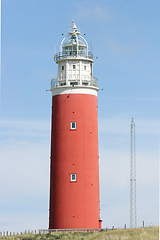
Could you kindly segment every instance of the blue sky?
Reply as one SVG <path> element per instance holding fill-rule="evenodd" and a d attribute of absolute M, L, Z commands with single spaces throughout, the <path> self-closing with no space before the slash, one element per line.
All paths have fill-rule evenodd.
<path fill-rule="evenodd" d="M 136 150 L 137 172 L 137 226 L 142 226 L 143 219 L 146 226 L 158 224 L 158 208 L 159 138 L 159 132 L 160 74 L 159 70 L 160 62 L 160 49 L 159 16 L 160 4 L 158 0 L 153 1 L 145 0 L 138 1 L 116 0 L 101 0 L 97 1 L 91 0 L 58 1 L 54 0 L 1 0 L 1 89 L 0 130 L 0 167 L 1 171 L 0 178 L 0 231 L 21 231 L 32 229 L 48 228 L 49 180 L 50 136 L 51 104 L 51 93 L 45 90 L 50 89 L 50 79 L 57 77 L 57 66 L 52 57 L 55 52 L 59 52 L 59 48 L 63 33 L 67 33 L 72 24 L 72 18 L 81 29 L 81 32 L 86 34 L 86 40 L 92 43 L 93 54 L 99 58 L 94 60 L 94 76 L 99 79 L 99 89 L 105 89 L 98 92 L 100 173 L 101 216 L 104 228 L 123 227 L 125 223 L 129 228 L 130 214 L 130 125 L 133 116 L 136 126 Z"/>

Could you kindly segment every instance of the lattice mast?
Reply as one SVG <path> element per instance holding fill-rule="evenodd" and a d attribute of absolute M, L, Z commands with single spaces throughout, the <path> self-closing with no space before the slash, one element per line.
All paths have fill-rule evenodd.
<path fill-rule="evenodd" d="M 130 160 L 130 228 L 135 228 L 137 227 L 136 218 L 136 157 L 135 140 L 135 125 L 134 120 L 132 117 L 131 124 L 131 148 L 130 155 L 131 153 Z"/>

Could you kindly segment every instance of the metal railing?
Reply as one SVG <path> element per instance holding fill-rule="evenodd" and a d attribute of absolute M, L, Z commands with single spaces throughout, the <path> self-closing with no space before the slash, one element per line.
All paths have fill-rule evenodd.
<path fill-rule="evenodd" d="M 117 229 L 113 226 L 112 228 L 108 228 L 102 229 L 104 228 L 100 229 L 101 228 L 95 229 L 85 229 L 87 228 L 81 229 L 77 229 L 79 228 L 75 229 L 74 228 L 72 229 L 39 229 L 38 231 L 36 230 L 26 230 L 22 232 L 12 232 L 6 231 L 2 232 L 1 230 L 0 235 L 0 237 L 5 237 L 18 235 L 29 234 L 44 234 L 54 232 L 81 232 L 81 231 L 83 232 L 87 232 L 104 231 L 112 230 Z M 127 227 L 125 223 L 124 225 L 124 229 L 127 229 Z M 144 220 L 143 222 L 143 229 L 144 227 Z"/>
<path fill-rule="evenodd" d="M 91 86 L 99 87 L 98 86 L 98 78 L 93 77 L 91 81 Z"/>
<path fill-rule="evenodd" d="M 52 79 L 51 80 L 51 89 L 57 87 L 58 78 L 54 78 Z"/>
<path fill-rule="evenodd" d="M 89 79 L 82 80 L 82 84 L 80 84 L 80 79 L 73 80 L 69 80 L 67 81 L 71 84 L 66 85 L 66 80 L 63 80 L 62 78 L 62 80 L 58 78 L 55 78 L 51 79 L 51 89 L 54 88 L 62 86 L 69 86 L 73 85 L 80 86 L 93 86 L 98 88 L 98 78 L 93 77 L 90 81 Z"/>
<path fill-rule="evenodd" d="M 90 51 L 88 54 L 88 56 L 86 52 L 87 51 L 80 50 L 79 49 L 77 54 L 77 50 L 66 50 L 68 51 L 63 51 L 62 53 L 60 52 L 54 55 L 54 60 L 56 61 L 60 59 L 71 57 L 82 57 L 86 58 L 93 59 L 93 55 Z"/>

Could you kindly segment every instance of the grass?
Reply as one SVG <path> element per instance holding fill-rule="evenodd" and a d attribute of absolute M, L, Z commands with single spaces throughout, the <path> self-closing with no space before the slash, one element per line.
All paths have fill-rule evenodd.
<path fill-rule="evenodd" d="M 158 226 L 156 227 L 150 227 L 131 229 L 122 229 L 106 230 L 108 231 L 102 230 L 98 232 L 58 232 L 42 234 L 33 234 L 29 233 L 25 234 L 12 236 L 8 236 L 4 237 L 4 236 L 0 237 L 0 239 L 7 240 L 35 240 L 59 240 L 57 239 L 64 240 L 158 240 L 159 238 L 159 228 Z"/>

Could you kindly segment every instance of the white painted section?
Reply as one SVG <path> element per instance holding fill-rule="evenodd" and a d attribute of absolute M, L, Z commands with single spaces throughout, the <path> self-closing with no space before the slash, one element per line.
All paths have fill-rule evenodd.
<path fill-rule="evenodd" d="M 68 85 L 68 61 L 66 61 L 66 85 Z"/>
<path fill-rule="evenodd" d="M 79 61 L 79 67 L 80 75 L 79 73 L 80 79 L 80 85 L 82 85 L 82 61 Z"/>
<path fill-rule="evenodd" d="M 58 63 L 58 79 L 59 83 L 65 83 L 66 85 L 70 85 L 70 82 L 74 81 L 78 82 L 79 85 L 82 85 L 82 81 L 88 82 L 92 80 L 92 62 L 90 61 L 81 61 L 73 59 L 69 59 L 71 60 L 65 60 Z"/>
<path fill-rule="evenodd" d="M 93 95 L 97 96 L 97 93 L 99 89 L 97 87 L 89 86 L 73 86 L 75 87 L 71 86 L 62 86 L 54 88 L 53 88 L 49 91 L 52 91 L 52 96 L 63 94 L 86 94 Z"/>
<path fill-rule="evenodd" d="M 78 56 L 80 55 L 76 56 L 66 56 L 62 58 L 56 60 L 57 65 L 58 63 L 63 61 L 66 60 L 75 60 L 73 59 L 80 61 L 81 60 L 88 61 L 93 63 L 95 61 L 93 59 L 82 56 Z"/>

